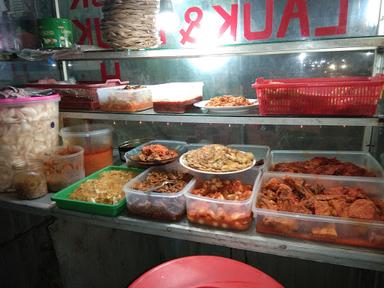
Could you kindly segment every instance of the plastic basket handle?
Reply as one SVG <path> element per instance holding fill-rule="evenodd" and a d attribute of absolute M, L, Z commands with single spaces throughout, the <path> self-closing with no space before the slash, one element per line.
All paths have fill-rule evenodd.
<path fill-rule="evenodd" d="M 129 81 L 122 81 L 119 79 L 107 79 L 105 83 L 106 84 L 114 84 L 121 85 L 125 85 L 129 83 Z"/>

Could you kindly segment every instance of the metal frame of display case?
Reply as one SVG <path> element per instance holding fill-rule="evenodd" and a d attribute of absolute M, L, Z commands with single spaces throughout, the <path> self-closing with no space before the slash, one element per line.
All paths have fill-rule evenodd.
<path fill-rule="evenodd" d="M 104 49 L 93 46 L 83 45 L 74 50 L 73 54 L 67 54 L 62 57 L 58 56 L 58 60 L 84 61 L 89 60 L 105 60 L 128 59 L 153 58 L 179 58 L 194 57 L 217 56 L 230 56 L 239 55 L 243 56 L 250 55 L 271 55 L 297 53 L 330 52 L 343 51 L 354 51 L 375 50 L 380 47 L 384 47 L 384 37 L 374 36 L 376 37 L 364 37 L 332 39 L 279 42 L 251 44 L 239 44 L 208 48 L 196 48 L 166 49 L 124 50 L 116 50 Z"/>
<path fill-rule="evenodd" d="M 102 60 L 125 59 L 183 58 L 190 57 L 219 56 L 270 55 L 297 53 L 329 52 L 344 51 L 364 51 L 371 50 L 375 51 L 373 73 L 374 75 L 383 71 L 383 59 L 384 37 L 380 36 L 360 37 L 337 39 L 311 40 L 250 44 L 241 44 L 202 49 L 152 49 L 131 51 L 127 50 L 114 51 L 85 45 L 81 46 L 72 53 L 67 53 L 57 59 L 62 61 L 61 69 L 64 80 L 68 78 L 65 62 L 66 60 L 77 61 Z M 151 110 L 135 113 L 109 113 L 82 111 L 61 111 L 62 118 L 126 121 L 136 121 L 151 122 L 224 124 L 233 125 L 237 124 L 248 125 L 252 124 L 261 125 L 308 125 L 331 126 L 356 126 L 365 127 L 362 145 L 362 150 L 369 151 L 373 133 L 373 127 L 384 126 L 383 116 L 365 118 L 359 117 L 264 117 L 256 115 L 237 116 L 221 115 L 207 115 L 200 113 L 170 114 L 156 114 Z"/>
<path fill-rule="evenodd" d="M 323 126 L 369 126 L 371 127 L 380 126 L 384 127 L 384 118 L 380 116 L 376 117 L 370 117 L 366 118 L 360 117 L 286 117 L 261 116 L 256 114 L 230 115 L 194 113 L 172 114 L 157 114 L 151 109 L 140 112 L 132 113 L 122 113 L 104 112 L 96 111 L 92 112 L 88 111 L 61 111 L 60 116 L 62 118 L 84 119 L 122 121 L 160 122 L 173 123 L 188 123 L 211 124 L 267 125 L 300 125 Z"/>
<path fill-rule="evenodd" d="M 148 234 L 176 239 L 192 241 L 238 249 L 314 261 L 323 262 L 339 265 L 373 270 L 378 271 L 384 271 L 384 250 L 371 249 L 348 246 L 327 244 L 322 242 L 306 241 L 298 239 L 266 235 L 255 233 L 255 223 L 246 231 L 241 231 L 235 232 L 192 224 L 185 219 L 179 222 L 169 223 L 142 219 L 130 216 L 125 211 L 119 217 L 108 217 L 95 215 L 56 208 L 55 202 L 52 201 L 49 194 L 41 198 L 33 200 L 19 200 L 12 194 L 0 194 L 0 207 L 47 216 L 51 216 L 70 221 L 109 228 Z"/>
<path fill-rule="evenodd" d="M 124 214 L 114 219 L 59 209 L 54 208 L 51 214 L 65 219 L 82 223 L 100 225 L 106 227 L 204 243 L 264 253 L 330 263 L 339 265 L 384 271 L 384 251 L 378 250 L 343 246 L 270 236 L 265 236 L 255 232 L 255 226 L 245 232 L 233 232 L 201 227 L 189 223 L 185 220 L 178 223 L 163 223 L 134 218 Z M 138 51 L 115 51 L 95 50 L 91 47 L 83 47 L 83 52 L 62 58 L 62 60 L 99 60 L 122 59 L 151 58 L 171 58 L 238 55 L 261 55 L 339 51 L 356 51 L 375 50 L 374 74 L 381 72 L 383 67 L 382 52 L 384 45 L 384 37 L 366 37 L 360 38 L 286 42 L 283 46 L 279 43 L 254 44 L 219 47 L 212 50 L 182 49 L 157 49 Z M 98 111 L 61 111 L 60 118 L 66 118 L 123 121 L 182 123 L 241 125 L 301 125 L 324 126 L 354 126 L 365 127 L 362 145 L 362 150 L 368 151 L 372 138 L 373 127 L 384 127 L 383 115 L 372 117 L 298 117 L 290 116 L 286 117 L 262 116 L 256 114 L 236 115 L 219 115 L 199 113 L 169 114 L 157 114 L 151 109 L 145 111 L 133 113 L 114 113 Z"/>

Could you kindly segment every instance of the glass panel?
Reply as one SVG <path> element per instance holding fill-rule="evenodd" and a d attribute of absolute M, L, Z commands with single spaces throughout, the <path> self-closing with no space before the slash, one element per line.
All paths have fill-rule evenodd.
<path fill-rule="evenodd" d="M 36 81 L 40 79 L 49 78 L 60 80 L 60 74 L 58 69 L 57 64 L 53 63 L 50 64 L 46 62 L 29 62 L 23 61 L 1 62 L 0 60 L 0 86 L 5 85 L 20 85 L 24 84 L 28 82 Z"/>
<path fill-rule="evenodd" d="M 11 0 L 7 1 L 1 0 L 0 3 L 0 51 L 4 50 L 7 51 L 17 51 L 26 48 L 39 48 L 40 46 L 37 29 L 37 23 L 36 19 L 46 17 L 50 17 L 53 15 L 52 2 L 54 1 L 48 0 Z"/>
<path fill-rule="evenodd" d="M 377 35 L 380 10 L 380 0 L 338 0 L 277 1 L 269 0 L 234 0 L 230 1 L 218 0 L 197 0 L 191 1 L 169 0 L 162 0 L 161 11 L 159 18 L 158 25 L 164 32 L 165 43 L 164 48 L 187 47 L 209 47 L 217 45 L 236 43 L 253 43 L 309 39 L 367 36 Z M 79 44 L 94 45 L 106 48 L 101 36 L 100 22 L 103 17 L 101 1 L 60 1 L 60 5 L 62 17 L 74 20 L 75 28 L 75 38 Z M 188 10 L 192 7 L 201 14 L 201 20 L 198 28 L 188 21 Z M 190 20 L 195 21 L 197 17 L 197 12 L 192 12 L 189 16 Z M 115 21 L 127 21 L 126 17 L 122 16 Z M 192 37 L 196 43 L 187 40 Z M 221 28 L 223 33 L 218 37 Z"/>
<path fill-rule="evenodd" d="M 364 131 L 364 127 L 331 127 L 309 126 L 287 126 L 265 125 L 242 125 L 214 124 L 162 123 L 115 121 L 105 121 L 89 120 L 88 122 L 96 123 L 100 122 L 109 124 L 114 128 L 113 137 L 114 148 L 117 149 L 119 144 L 127 140 L 142 138 L 163 139 L 168 139 L 186 141 L 189 143 L 210 143 L 233 144 L 243 144 L 266 145 L 274 149 L 325 150 L 352 150 L 356 151 L 361 150 L 362 142 L 358 139 L 362 139 Z M 64 119 L 64 126 L 74 125 L 82 121 L 71 119 Z"/>
<path fill-rule="evenodd" d="M 142 59 L 120 60 L 121 79 L 128 80 L 133 84 L 156 84 L 170 82 L 204 81 L 204 98 L 209 98 L 217 95 L 230 94 L 255 98 L 255 91 L 250 85 L 255 82 L 256 77 L 275 78 L 296 78 L 358 76 L 371 76 L 375 53 L 369 51 L 355 52 L 305 53 L 284 55 L 254 56 L 209 57 L 182 59 Z M 80 81 L 102 81 L 100 69 L 101 61 L 74 61 L 68 63 L 69 75 Z M 107 74 L 115 74 L 115 61 L 105 61 Z"/>

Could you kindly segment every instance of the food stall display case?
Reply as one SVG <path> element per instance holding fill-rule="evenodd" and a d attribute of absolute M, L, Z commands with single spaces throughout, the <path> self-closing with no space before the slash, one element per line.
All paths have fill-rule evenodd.
<path fill-rule="evenodd" d="M 242 43 L 238 45 L 226 45 L 203 49 L 172 47 L 136 50 L 115 50 L 88 45 L 80 45 L 66 53 L 56 53 L 55 72 L 65 81 L 73 77 L 81 81 L 100 80 L 99 67 L 103 67 L 103 76 L 121 62 L 117 73 L 122 81 L 147 86 L 173 82 L 204 82 L 202 99 L 207 100 L 217 95 L 241 94 L 254 99 L 256 90 L 252 85 L 258 77 L 274 79 L 333 77 L 351 77 L 357 75 L 361 81 L 384 72 L 384 37 L 377 33 L 382 25 L 380 19 L 377 31 L 369 36 L 359 35 L 344 37 L 293 40 L 288 37 L 285 41 L 272 41 L 264 43 Z M 383 140 L 384 121 L 382 100 L 378 100 L 378 109 L 372 114 L 372 103 L 368 103 L 369 111 L 359 114 L 300 115 L 293 113 L 258 113 L 261 111 L 249 111 L 245 113 L 209 113 L 192 106 L 185 110 L 173 112 L 169 110 L 159 113 L 148 104 L 146 110 L 134 112 L 60 109 L 60 123 L 65 126 L 81 123 L 97 124 L 101 123 L 113 126 L 113 152 L 117 159 L 118 145 L 132 138 L 166 139 L 186 141 L 192 147 L 199 147 L 204 143 L 217 143 L 242 147 L 258 146 L 266 156 L 266 163 L 257 171 L 259 180 L 278 156 L 290 159 L 299 150 L 307 151 L 304 158 L 301 154 L 293 160 L 307 159 L 308 155 L 324 156 L 325 150 L 331 150 L 348 160 L 366 164 L 379 175 L 383 176 L 384 155 Z M 118 217 L 107 217 L 61 209 L 48 197 L 27 201 L 16 200 L 9 195 L 0 193 L 0 207 L 53 216 L 63 220 L 152 235 L 190 241 L 262 253 L 384 272 L 384 255 L 381 245 L 371 248 L 340 245 L 274 236 L 256 232 L 259 214 L 270 216 L 267 212 L 253 209 L 253 221 L 245 231 L 229 231 L 212 227 L 196 225 L 187 221 L 186 217 L 174 223 L 138 218 L 124 210 Z M 207 68 L 218 62 L 225 63 L 211 73 Z M 362 151 L 343 154 L 340 150 Z M 296 219 L 296 215 L 282 215 Z M 252 207 L 256 198 L 253 194 Z M 382 187 L 381 181 L 376 187 Z"/>
<path fill-rule="evenodd" d="M 207 128 L 223 129 L 223 133 L 232 133 L 235 129 L 240 131 L 237 143 L 231 142 L 225 144 L 263 144 L 268 142 L 253 140 L 246 129 L 277 127 L 283 131 L 292 127 L 299 130 L 308 127 L 328 128 L 341 132 L 348 128 L 360 129 L 359 138 L 354 136 L 354 150 L 361 149 L 361 158 L 378 148 L 379 142 L 378 132 L 383 126 L 382 116 L 378 114 L 369 117 L 337 116 L 262 116 L 256 113 L 234 114 L 203 113 L 198 110 L 189 110 L 184 113 L 157 113 L 151 109 L 132 113 L 96 111 L 61 110 L 60 114 L 61 122 L 68 123 L 75 121 L 94 123 L 111 123 L 114 127 L 114 146 L 127 139 L 121 138 L 120 131 L 129 128 L 134 130 L 136 134 L 150 126 L 154 127 L 149 131 L 162 130 L 176 130 L 175 134 L 171 132 L 167 135 L 177 135 L 183 127 L 189 132 L 188 127 L 194 131 L 200 128 L 207 133 Z M 166 223 L 136 218 L 124 212 L 114 220 L 97 216 L 77 213 L 61 209 L 54 209 L 50 212 L 52 202 L 44 198 L 27 204 L 34 210 L 42 206 L 54 216 L 89 224 L 99 224 L 108 227 L 179 239 L 191 240 L 203 243 L 222 245 L 229 247 L 284 256 L 297 257 L 304 259 L 378 270 L 384 270 L 383 256 L 380 250 L 345 246 L 334 246 L 326 243 L 306 242 L 291 238 L 280 238 L 256 233 L 255 220 L 247 231 L 227 231 L 210 227 L 202 227 L 188 223 L 185 219 L 176 223 Z M 384 37 L 368 37 L 366 38 L 356 38 L 287 42 L 285 46 L 280 43 L 270 43 L 223 47 L 207 52 L 199 52 L 193 49 L 159 49 L 127 52 L 94 50 L 87 47 L 79 54 L 67 55 L 60 60 L 68 64 L 68 60 L 74 66 L 95 61 L 111 61 L 116 58 L 125 61 L 144 61 L 156 63 L 161 60 L 176 59 L 184 60 L 198 56 L 207 56 L 244 57 L 258 57 L 262 55 L 277 58 L 279 54 L 296 59 L 304 52 L 308 55 L 344 51 L 360 57 L 374 55 L 370 72 L 374 74 L 382 71 L 380 47 L 384 45 Z M 366 161 L 381 173 L 376 161 L 369 161 L 371 156 L 366 156 Z M 26 204 L 16 201 L 9 203 L 9 199 L 6 206 L 19 207 Z M 146 138 L 157 138 L 152 134 L 146 134 Z M 293 146 L 297 149 L 306 150 L 304 146 Z M 249 93 L 255 94 L 255 89 L 250 88 Z M 201 140 L 210 138 L 203 134 Z M 202 144 L 192 145 L 199 148 Z M 179 138 L 185 136 L 184 131 Z M 273 133 L 279 133 L 277 128 Z M 4 196 L 3 201 L 8 201 Z M 264 153 L 270 153 L 268 149 Z M 359 162 L 357 158 L 350 156 Z"/>

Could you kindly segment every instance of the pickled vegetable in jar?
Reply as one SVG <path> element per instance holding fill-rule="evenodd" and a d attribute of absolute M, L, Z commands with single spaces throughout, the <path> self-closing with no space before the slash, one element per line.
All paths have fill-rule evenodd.
<path fill-rule="evenodd" d="M 14 173 L 14 187 L 19 198 L 29 200 L 38 198 L 43 196 L 48 193 L 46 179 L 42 162 L 37 160 L 32 160 L 28 165 L 24 160 L 20 159 L 16 159 L 13 163 Z"/>
<path fill-rule="evenodd" d="M 6 192 L 12 185 L 13 176 L 13 172 L 12 168 L 8 163 L 4 161 L 0 161 L 0 193 L 2 192 Z"/>

